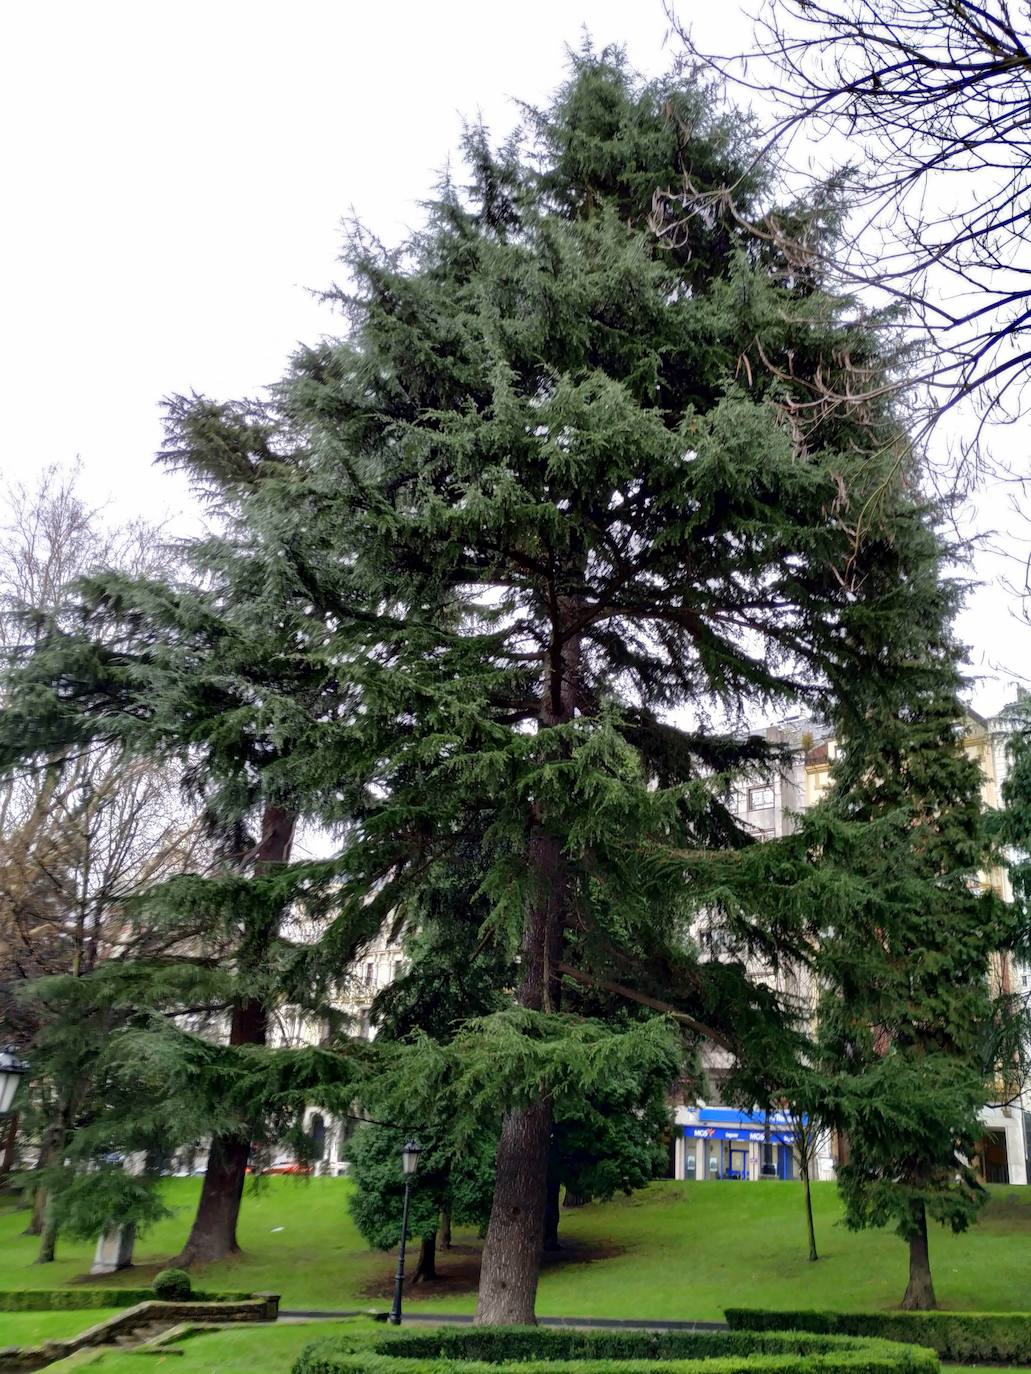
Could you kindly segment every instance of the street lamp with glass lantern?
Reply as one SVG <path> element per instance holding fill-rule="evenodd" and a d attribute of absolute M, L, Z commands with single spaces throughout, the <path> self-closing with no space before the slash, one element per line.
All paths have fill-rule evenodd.
<path fill-rule="evenodd" d="M 22 1078 L 28 1071 L 29 1065 L 18 1057 L 13 1046 L 9 1045 L 0 1050 L 0 1117 L 10 1112 L 17 1090 Z"/>
<path fill-rule="evenodd" d="M 401 1155 L 404 1180 L 404 1195 L 398 1264 L 395 1277 L 394 1298 L 388 1320 L 391 1324 L 401 1325 L 402 1299 L 411 1183 L 417 1168 L 420 1149 L 418 1142 L 410 1138 L 403 1146 Z"/>

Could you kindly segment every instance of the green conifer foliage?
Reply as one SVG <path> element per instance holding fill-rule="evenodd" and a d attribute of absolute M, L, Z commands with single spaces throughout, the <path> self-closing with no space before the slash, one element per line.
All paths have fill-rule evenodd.
<path fill-rule="evenodd" d="M 101 1034 L 93 1052 L 123 1060 L 122 1037 L 162 1025 L 147 1013 L 190 1017 L 194 1025 L 234 1047 L 265 1044 L 270 1010 L 288 996 L 296 1005 L 318 1008 L 322 981 L 292 975 L 295 951 L 283 914 L 318 911 L 333 877 L 326 865 L 289 864 L 297 815 L 312 805 L 287 764 L 297 729 L 308 730 L 313 713 L 341 707 L 341 696 L 319 657 L 304 654 L 299 623 L 277 565 L 245 530 L 240 509 L 269 473 L 289 470 L 290 460 L 270 451 L 271 425 L 255 407 L 216 406 L 197 398 L 170 402 L 168 460 L 187 466 L 219 518 L 218 535 L 185 546 L 179 582 L 103 571 L 82 580 L 37 624 L 13 676 L 0 723 L 0 751 L 7 766 L 20 767 L 27 761 L 58 766 L 101 743 L 131 758 L 176 761 L 223 857 L 217 870 L 182 875 L 149 891 L 125 917 L 137 928 L 164 931 L 157 957 L 137 959 L 129 970 L 98 967 L 75 992 L 76 1008 L 39 1048 L 38 1060 L 83 1053 L 81 1000 L 89 999 Z M 163 1096 L 164 1117 L 155 1139 L 165 1149 L 210 1134 L 209 1162 L 195 1222 L 180 1261 L 213 1260 L 235 1250 L 237 1218 L 251 1143 L 264 1128 L 255 1104 L 237 1098 L 233 1112 L 192 1079 L 185 1103 L 171 1101 L 186 1073 L 171 1071 L 150 1088 Z M 147 1148 L 141 1130 L 154 1127 L 152 1096 L 121 1094 L 119 1121 L 110 1110 L 98 1125 L 88 1122 L 74 1154 L 88 1164 L 95 1143 Z M 174 1057 L 184 1046 L 180 1030 L 166 1019 L 168 1056 Z M 88 1176 L 76 1185 L 80 1200 L 94 1187 Z"/>
<path fill-rule="evenodd" d="M 1024 1091 L 1031 1080 L 1031 993 L 1028 989 L 1026 970 L 1031 964 L 1031 698 L 1021 690 L 1011 716 L 1012 732 L 1007 744 L 1008 768 L 1002 787 L 1002 809 L 990 817 L 994 837 L 1000 846 L 1012 888 L 1013 948 L 1026 969 L 1019 982 L 1006 985 L 1004 991 L 1008 993 L 1008 1014 L 999 1016 L 995 1029 L 996 1058 L 1005 1068 L 1003 1079 L 1007 1089 L 1003 1100 L 1011 1100 Z"/>
<path fill-rule="evenodd" d="M 918 695 L 879 698 L 844 742 L 830 799 L 805 818 L 804 835 L 816 877 L 812 893 L 825 919 L 817 964 L 824 987 L 819 1029 L 825 1118 L 846 1133 L 849 1155 L 837 1174 L 850 1227 L 892 1225 L 910 1247 L 910 1277 L 902 1306 L 921 1309 L 936 1305 L 928 1253 L 928 1218 L 960 1231 L 970 1225 L 986 1196 L 971 1167 L 982 1132 L 977 1111 L 993 1099 L 999 1065 L 988 1048 L 996 1041 L 998 1021 L 1011 1013 L 999 995 L 997 953 L 1013 942 L 1012 917 L 986 882 L 993 862 L 982 804 L 980 764 L 962 748 L 963 714 L 946 664 Z"/>
<path fill-rule="evenodd" d="M 749 973 L 749 957 L 798 958 L 813 922 L 780 855 L 752 842 L 725 804 L 730 781 L 771 751 L 736 728 L 747 713 L 797 706 L 819 710 L 853 694 L 893 689 L 909 669 L 891 647 L 897 633 L 913 659 L 937 596 L 938 543 L 916 498 L 908 446 L 881 384 L 892 370 L 876 325 L 714 205 L 675 235 L 656 232 L 654 191 L 683 184 L 732 185 L 745 217 L 770 201 L 744 121 L 693 78 L 641 82 L 616 51 L 575 56 L 567 85 L 500 150 L 476 127 L 465 138 L 465 185 L 447 179 L 414 237 L 390 250 L 356 227 L 345 251 L 346 286 L 328 294 L 347 315 L 347 337 L 300 351 L 270 410 L 184 401 L 172 412 L 174 458 L 234 492 L 233 520 L 205 552 L 215 591 L 98 587 L 95 613 L 125 620 L 127 642 L 55 639 L 34 657 L 0 738 L 0 758 L 23 753 L 41 718 L 73 736 L 129 731 L 142 748 L 185 750 L 229 817 L 268 803 L 335 828 L 340 848 L 321 880 L 291 864 L 295 893 L 332 893 L 320 947 L 283 960 L 299 995 L 340 974 L 361 943 L 426 884 L 435 865 L 461 865 L 470 842 L 482 847 L 487 931 L 518 958 L 515 1005 L 464 1021 L 446 1045 L 425 1035 L 387 1048 L 379 1095 L 450 1115 L 461 1130 L 503 1113 L 477 1320 L 531 1322 L 545 1218 L 551 1127 L 613 1079 L 675 1074 L 684 1036 L 709 1036 L 738 1054 L 745 1078 L 789 1029 L 775 995 Z M 812 234 L 830 234 L 834 217 L 824 204 L 787 211 Z M 698 952 L 688 932 L 701 911 L 718 936 L 719 957 Z M 612 998 L 660 1013 L 649 1020 L 611 1016 Z M 600 993 L 588 1017 L 571 997 L 571 986 Z"/>
<path fill-rule="evenodd" d="M 1022 692 L 1013 713 L 1013 730 L 1008 741 L 1008 772 L 1002 788 L 1003 809 L 995 819 L 995 831 L 998 841 L 1007 848 L 1007 865 L 1021 924 L 1021 942 L 1026 955 L 1031 949 L 1031 699 L 1026 692 Z"/>
<path fill-rule="evenodd" d="M 455 1153 L 446 1132 L 439 1134 L 422 1130 L 419 1135 L 420 1152 L 418 1169 L 412 1180 L 408 1236 L 421 1242 L 419 1261 L 409 1275 L 411 1281 L 436 1279 L 435 1252 L 442 1214 L 454 1225 L 480 1227 L 488 1220 L 492 1198 L 496 1142 L 491 1134 L 481 1132 L 471 1138 L 459 1155 Z M 401 1149 L 405 1136 L 396 1130 L 374 1125 L 360 1126 L 348 1144 L 349 1174 L 355 1185 L 347 1204 L 359 1231 L 372 1247 L 387 1250 L 398 1244 L 404 1181 L 401 1169 Z"/>
<path fill-rule="evenodd" d="M 307 437 L 303 482 L 263 505 L 263 529 L 293 563 L 362 696 L 355 720 L 323 731 L 325 777 L 369 779 L 342 864 L 343 946 L 372 893 L 383 913 L 472 832 L 484 835 L 492 921 L 520 941 L 519 1018 L 489 1040 L 495 1053 L 517 1054 L 517 1034 L 572 1036 L 563 980 L 616 987 L 732 1044 L 760 997 L 746 976 L 747 955 L 798 949 L 808 917 L 799 906 L 767 899 L 772 858 L 758 855 L 722 803 L 728 781 L 763 745 L 708 727 L 706 711 L 822 704 L 874 679 L 889 683 L 902 670 L 887 647 L 897 626 L 921 620 L 921 598 L 935 596 L 937 544 L 913 498 L 905 439 L 876 385 L 888 368 L 875 327 L 719 212 L 694 218 L 677 240 L 654 232 L 653 191 L 678 184 L 685 170 L 714 186 L 734 184 L 744 210 L 769 196 L 753 166 L 746 125 L 691 79 L 641 83 L 617 53 L 586 53 L 547 110 L 529 112 L 521 134 L 497 151 L 481 128 L 466 136 L 466 185 L 446 181 L 421 233 L 390 251 L 356 228 L 344 257 L 348 286 L 330 294 L 348 316 L 348 337 L 301 351 L 279 396 L 289 423 Z M 545 1084 L 506 1101 L 477 1319 L 488 1322 L 532 1321 L 554 1103 Z M 704 909 L 741 958 L 730 970 L 689 952 L 687 926 Z M 869 398 L 853 406 L 824 406 L 820 380 Z"/>

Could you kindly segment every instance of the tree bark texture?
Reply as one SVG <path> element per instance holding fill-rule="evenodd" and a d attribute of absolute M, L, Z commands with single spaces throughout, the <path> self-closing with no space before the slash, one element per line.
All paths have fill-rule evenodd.
<path fill-rule="evenodd" d="M 937 1307 L 930 1266 L 929 1255 L 926 1210 L 923 1202 L 916 1202 L 913 1206 L 915 1226 L 909 1240 L 909 1282 L 901 1304 L 903 1310 L 931 1310 Z"/>
<path fill-rule="evenodd" d="M 25 1229 L 22 1234 L 26 1236 L 38 1236 L 42 1233 L 47 1193 L 43 1186 L 36 1184 L 32 1191 L 31 1214 Z"/>
<path fill-rule="evenodd" d="M 217 1134 L 213 1137 L 197 1211 L 185 1247 L 170 1263 L 186 1269 L 195 1263 L 208 1263 L 240 1252 L 236 1232 L 251 1144 L 249 1128 L 242 1133 Z M 254 870 L 257 875 L 288 859 L 295 825 L 294 816 L 278 807 L 269 806 L 263 811 L 262 838 L 254 854 Z M 232 1008 L 229 1041 L 231 1045 L 266 1044 L 269 1010 L 259 999 L 243 996 Z M 247 957 L 249 966 L 260 967 L 267 949 L 267 941 L 264 949 L 251 946 Z"/>
<path fill-rule="evenodd" d="M 803 1182 L 809 1251 L 808 1260 L 815 1263 L 818 1259 L 812 1203 L 809 1159 L 803 1151 L 800 1160 L 800 1167 Z"/>
<path fill-rule="evenodd" d="M 208 1263 L 239 1252 L 236 1230 L 245 1179 L 250 1143 L 246 1138 L 227 1135 L 215 1135 L 212 1140 L 198 1207 L 188 1239 L 182 1251 L 170 1263 L 175 1267 L 186 1268 L 195 1263 Z"/>
<path fill-rule="evenodd" d="M 543 1098 L 524 1107 L 511 1109 L 504 1114 L 498 1148 L 495 1193 L 483 1251 L 475 1323 L 485 1325 L 535 1325 L 535 1299 L 544 1240 L 552 1117 L 550 1100 Z M 519 1005 L 531 1010 L 557 1011 L 560 1001 L 562 948 L 569 896 L 569 879 L 561 836 L 548 826 L 548 818 L 536 804 L 532 817 L 527 859 L 534 883 L 524 919 L 522 943 L 522 980 L 518 995 Z M 579 690 L 580 639 L 573 629 L 579 613 L 576 603 L 560 597 L 558 618 L 542 687 L 539 721 L 541 731 L 574 719 Z"/>
<path fill-rule="evenodd" d="M 56 1242 L 58 1231 L 52 1199 L 47 1191 L 42 1225 L 40 1236 L 40 1246 L 35 1263 L 40 1264 L 54 1262 L 56 1253 Z"/>
<path fill-rule="evenodd" d="M 429 1237 L 423 1237 L 421 1241 L 419 1258 L 411 1280 L 412 1284 L 422 1281 L 433 1281 L 439 1277 L 436 1268 L 436 1255 L 437 1233 L 433 1232 Z"/>
<path fill-rule="evenodd" d="M 450 1212 L 446 1209 L 441 1209 L 438 1230 L 438 1240 L 439 1248 L 445 1252 L 450 1251 L 452 1244 L 452 1224 Z"/>
<path fill-rule="evenodd" d="M 37 1176 L 55 1163 L 63 1146 L 65 1136 L 64 1113 L 59 1110 L 58 1115 L 48 1124 L 43 1133 L 40 1151 L 33 1171 Z M 32 1214 L 23 1235 L 41 1236 L 43 1232 L 47 1203 L 47 1189 L 37 1182 L 32 1188 Z"/>
<path fill-rule="evenodd" d="M 37 1183 L 32 1192 L 32 1215 L 21 1235 L 43 1235 L 43 1219 L 44 1213 L 47 1208 L 47 1191 Z"/>
<path fill-rule="evenodd" d="M 559 1239 L 560 1207 L 560 1183 L 556 1174 L 552 1171 L 549 1175 L 547 1182 L 545 1208 L 544 1239 L 543 1246 L 544 1252 L 557 1252 L 562 1248 Z"/>
<path fill-rule="evenodd" d="M 564 1208 L 574 1209 L 582 1207 L 586 1205 L 589 1199 L 580 1194 L 572 1191 L 567 1187 L 564 1194 L 563 1203 Z"/>

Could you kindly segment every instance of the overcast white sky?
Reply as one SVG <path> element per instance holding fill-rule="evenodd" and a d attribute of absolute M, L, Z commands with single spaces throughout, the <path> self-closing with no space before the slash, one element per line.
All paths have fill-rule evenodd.
<path fill-rule="evenodd" d="M 420 219 L 419 203 L 460 138 L 461 117 L 479 113 L 501 133 L 514 123 L 513 98 L 542 100 L 562 77 L 565 44 L 577 44 L 586 21 L 596 42 L 622 41 L 643 71 L 658 72 L 671 61 L 661 0 L 401 0 L 377 5 L 344 0 L 11 0 L 0 8 L 0 152 L 4 210 L 0 224 L 0 374 L 3 389 L 2 472 L 26 480 L 49 463 L 82 459 L 89 492 L 123 515 L 189 520 L 183 488 L 151 464 L 160 440 L 159 403 L 164 394 L 195 389 L 221 398 L 252 394 L 279 375 L 294 344 L 337 329 L 332 315 L 308 294 L 333 278 L 341 218 L 353 207 L 378 234 L 391 240 Z M 1015 600 L 989 580 L 960 624 L 978 670 L 990 674 L 973 695 L 976 706 L 991 711 L 1013 694 L 1008 671 L 1031 676 L 1031 633 L 1014 618 Z M 680 13 L 711 46 L 727 51 L 747 41 L 748 26 L 734 4 L 681 0 Z M 979 524 L 1022 533 L 996 492 L 982 499 Z M 990 580 L 1005 567 L 985 558 L 978 569 Z M 1010 433 L 1007 444 L 1026 451 L 1025 435 Z"/>

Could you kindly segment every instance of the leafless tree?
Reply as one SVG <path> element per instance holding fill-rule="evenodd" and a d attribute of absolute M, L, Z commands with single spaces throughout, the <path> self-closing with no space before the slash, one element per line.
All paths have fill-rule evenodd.
<path fill-rule="evenodd" d="M 105 748 L 88 748 L 66 757 L 47 759 L 0 784 L 0 1036 L 28 1047 L 46 1019 L 46 1007 L 21 995 L 28 983 L 50 974 L 88 975 L 103 961 L 129 959 L 161 952 L 170 937 L 129 917 L 129 903 L 153 883 L 202 864 L 206 840 L 196 817 L 184 806 L 178 778 L 169 771 Z M 164 556 L 158 532 L 143 525 L 113 528 L 80 497 L 77 473 L 49 469 L 35 487 L 11 486 L 0 494 L 0 658 L 36 634 L 29 611 L 52 609 L 68 582 L 106 564 L 141 571 L 156 570 Z M 37 1148 L 43 1167 L 61 1154 L 76 1110 L 76 1084 L 37 1083 L 40 1124 Z M 38 1191 L 32 1229 L 43 1231 L 41 1259 L 53 1258 L 53 1236 L 43 1224 L 44 1197 Z"/>
<path fill-rule="evenodd" d="M 668 4 L 668 13 L 690 53 L 740 89 L 755 94 L 758 117 L 770 120 L 765 155 L 782 158 L 796 178 L 805 172 L 794 155 L 798 133 L 813 147 L 842 151 L 849 165 L 836 178 L 850 209 L 846 242 L 835 246 L 832 269 L 854 285 L 901 304 L 903 323 L 924 343 L 915 373 L 924 386 L 932 418 L 971 396 L 982 421 L 1023 415 L 1031 367 L 1031 24 L 1026 4 L 1017 10 L 998 0 L 762 0 L 749 53 L 724 56 L 701 52 Z M 732 200 L 734 187 L 704 189 Z M 698 188 L 688 188 L 688 206 L 698 208 Z"/>

